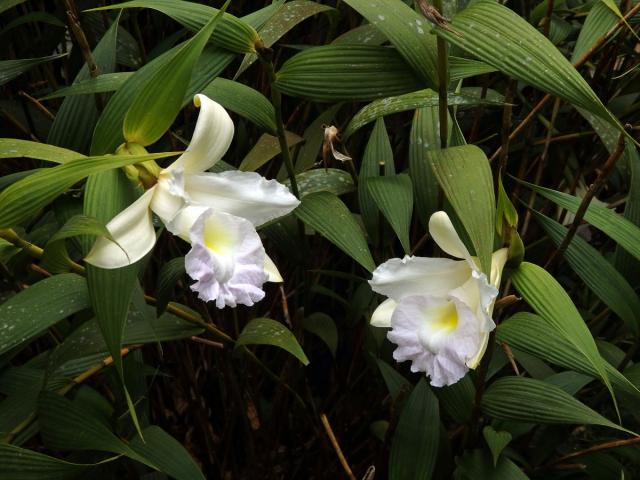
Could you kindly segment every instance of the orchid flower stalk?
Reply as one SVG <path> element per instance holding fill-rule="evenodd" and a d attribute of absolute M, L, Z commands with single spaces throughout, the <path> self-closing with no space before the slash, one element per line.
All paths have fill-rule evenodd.
<path fill-rule="evenodd" d="M 122 267 L 137 262 L 153 248 L 156 238 L 152 220 L 152 212 L 157 215 L 169 231 L 191 243 L 192 248 L 185 258 L 185 266 L 188 274 L 197 281 L 192 287 L 204 301 L 215 301 L 218 308 L 240 304 L 250 305 L 263 298 L 262 284 L 266 281 L 283 281 L 278 270 L 266 254 L 256 228 L 291 211 L 300 203 L 285 186 L 274 180 L 268 180 L 254 172 L 227 171 L 220 173 L 207 172 L 225 154 L 234 136 L 233 122 L 223 107 L 204 95 L 195 95 L 194 104 L 201 109 L 191 142 L 183 154 L 168 167 L 160 171 L 155 185 L 150 188 L 131 205 L 116 216 L 106 226 L 116 243 L 105 237 L 100 237 L 84 260 L 98 267 L 110 269 Z"/>
<path fill-rule="evenodd" d="M 369 282 L 373 290 L 388 297 L 373 313 L 371 321 L 372 326 L 391 328 L 387 335 L 388 339 L 398 346 L 392 354 L 398 362 L 411 361 L 411 372 L 425 372 L 430 378 L 431 384 L 438 387 L 453 384 L 460 380 L 469 370 L 477 367 L 486 349 L 490 332 L 496 327 L 491 317 L 507 255 L 507 249 L 503 248 L 493 253 L 489 278 L 479 268 L 477 263 L 460 238 L 447 214 L 442 211 L 432 214 L 429 223 L 429 233 L 443 251 L 459 260 L 410 256 L 388 260 L 377 268 Z"/>

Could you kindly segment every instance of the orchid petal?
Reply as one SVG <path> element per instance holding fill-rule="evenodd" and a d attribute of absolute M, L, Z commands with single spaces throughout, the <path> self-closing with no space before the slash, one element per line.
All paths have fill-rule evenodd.
<path fill-rule="evenodd" d="M 283 279 L 277 267 L 271 258 L 267 254 L 265 256 L 264 270 L 268 277 L 267 280 L 269 282 L 282 283 Z"/>
<path fill-rule="evenodd" d="M 185 177 L 185 193 L 193 204 L 205 205 L 227 213 L 247 219 L 257 227 L 269 221 L 287 214 L 297 207 L 300 202 L 289 191 L 285 186 L 274 180 L 268 180 L 254 172 L 228 171 L 220 173 L 205 173 L 197 175 L 190 175 Z"/>
<path fill-rule="evenodd" d="M 405 296 L 416 295 L 445 295 L 451 290 L 463 284 L 471 276 L 471 270 L 466 262 L 442 258 L 433 258 L 410 256 L 406 256 L 402 259 L 396 258 L 387 261 L 376 268 L 369 283 L 374 291 L 399 301 Z"/>
<path fill-rule="evenodd" d="M 490 336 L 490 332 L 481 332 L 481 338 L 479 348 L 477 352 L 471 359 L 467 361 L 466 365 L 471 369 L 476 369 L 480 363 L 480 362 L 486 351 L 488 345 L 488 341 Z"/>
<path fill-rule="evenodd" d="M 428 227 L 430 233 L 434 240 L 443 251 L 454 257 L 464 259 L 471 263 L 471 265 L 475 265 L 471 259 L 471 255 L 459 236 L 446 212 L 439 211 L 432 214 L 430 218 Z"/>
<path fill-rule="evenodd" d="M 183 208 L 173 217 L 171 221 L 165 224 L 168 230 L 173 234 L 188 242 L 191 242 L 191 229 L 201 215 L 210 209 L 206 206 L 188 205 Z"/>
<path fill-rule="evenodd" d="M 370 323 L 373 327 L 391 328 L 391 318 L 395 309 L 397 305 L 395 301 L 391 299 L 387 299 L 380 304 L 373 313 Z"/>
<path fill-rule="evenodd" d="M 222 158 L 230 146 L 234 133 L 234 125 L 229 115 L 221 105 L 202 94 L 194 96 L 194 104 L 201 109 L 190 144 L 184 153 L 164 171 L 170 171 L 180 168 L 187 174 L 199 173 L 209 169 Z"/>
<path fill-rule="evenodd" d="M 113 218 L 106 226 L 116 243 L 104 237 L 98 238 L 90 252 L 86 257 L 85 261 L 100 268 L 111 269 L 123 267 L 137 262 L 152 249 L 156 241 L 155 231 L 153 227 L 151 212 L 149 208 L 154 193 L 155 187 L 148 190 L 132 204 Z"/>
<path fill-rule="evenodd" d="M 197 281 L 191 288 L 198 293 L 199 298 L 205 301 L 215 301 L 218 308 L 229 306 L 234 307 L 241 304 L 250 306 L 264 297 L 263 284 L 268 278 L 264 270 L 266 255 L 259 236 L 252 224 L 243 218 L 224 213 L 206 209 L 194 222 L 189 231 L 192 248 L 185 257 L 186 272 Z"/>
<path fill-rule="evenodd" d="M 183 173 L 182 169 L 177 169 L 170 171 L 165 170 L 161 173 L 155 188 L 155 192 L 150 206 L 154 213 L 167 225 L 185 204 L 184 191 L 180 189 L 182 183 L 183 185 Z"/>
<path fill-rule="evenodd" d="M 392 354 L 397 361 L 411 361 L 411 371 L 416 372 L 421 371 L 429 374 L 431 385 L 438 386 L 450 385 L 461 379 L 468 372 L 467 360 L 474 357 L 481 346 L 482 336 L 475 318 L 475 314 L 467 306 L 455 299 L 418 295 L 404 298 L 398 305 L 393 314 L 391 321 L 392 330 L 387 334 L 388 339 L 399 347 Z"/>

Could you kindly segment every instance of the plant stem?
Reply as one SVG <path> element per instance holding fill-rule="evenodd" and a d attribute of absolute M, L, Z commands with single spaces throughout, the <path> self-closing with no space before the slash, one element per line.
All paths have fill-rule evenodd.
<path fill-rule="evenodd" d="M 437 36 L 437 49 L 438 87 L 439 107 L 438 105 L 439 119 L 439 125 L 440 147 L 444 150 L 448 145 L 448 107 L 447 94 L 449 81 L 448 76 L 448 47 L 446 42 L 441 36 Z M 433 5 L 438 12 L 442 14 L 442 0 L 433 0 Z"/>
<path fill-rule="evenodd" d="M 295 176 L 295 172 L 289 149 L 287 142 L 282 113 L 282 98 L 281 94 L 274 85 L 276 78 L 274 65 L 271 57 L 273 53 L 270 49 L 261 49 L 258 54 L 266 69 L 269 80 L 271 93 L 271 98 L 275 111 L 275 116 L 277 135 L 283 160 L 291 185 L 292 192 L 299 200 L 300 196 L 298 186 Z"/>

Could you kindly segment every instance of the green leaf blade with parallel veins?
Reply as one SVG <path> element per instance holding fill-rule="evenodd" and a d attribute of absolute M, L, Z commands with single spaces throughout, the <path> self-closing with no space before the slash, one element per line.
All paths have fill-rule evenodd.
<path fill-rule="evenodd" d="M 490 272 L 495 230 L 495 213 L 496 205 L 492 174 L 487 157 L 478 147 L 471 145 L 432 150 L 425 152 L 434 173 L 447 198 L 464 226 L 476 251 L 483 272 Z"/>
<path fill-rule="evenodd" d="M 412 68 L 420 77 L 426 86 L 437 89 L 438 83 L 436 37 L 430 32 L 431 28 L 429 21 L 417 12 L 413 10 L 401 0 L 345 0 L 345 2 L 357 11 L 387 37 Z"/>
<path fill-rule="evenodd" d="M 270 345 L 282 348 L 294 356 L 305 366 L 309 364 L 309 361 L 293 333 L 282 324 L 274 320 L 267 318 L 257 318 L 252 320 L 246 325 L 236 341 L 236 348 L 245 345 Z"/>
<path fill-rule="evenodd" d="M 578 107 L 584 108 L 616 125 L 617 121 L 605 107 L 581 75 L 552 43 L 524 19 L 508 8 L 496 2 L 482 0 L 474 3 L 457 14 L 449 25 L 451 30 L 436 26 L 435 32 L 448 41 L 508 75 L 561 98 Z"/>
<path fill-rule="evenodd" d="M 374 270 L 375 265 L 362 230 L 348 209 L 338 197 L 328 192 L 317 192 L 304 197 L 294 213 L 299 219 L 322 235 L 370 272 Z"/>
<path fill-rule="evenodd" d="M 222 10 L 214 17 L 193 37 L 179 48 L 170 60 L 151 76 L 145 86 L 132 103 L 124 118 L 123 135 L 127 142 L 135 143 L 146 146 L 155 142 L 163 135 L 173 122 L 182 106 L 182 102 L 190 80 L 194 66 L 212 33 L 222 18 Z"/>
<path fill-rule="evenodd" d="M 345 45 L 328 45 L 309 48 L 297 54 L 285 62 L 277 73 L 274 87 L 289 96 L 304 98 L 319 102 L 354 101 L 366 101 L 415 91 L 422 88 L 420 81 L 395 49 L 384 47 Z"/>

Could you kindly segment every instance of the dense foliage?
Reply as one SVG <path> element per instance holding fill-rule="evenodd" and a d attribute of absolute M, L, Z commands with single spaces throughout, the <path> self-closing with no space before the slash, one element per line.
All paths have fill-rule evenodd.
<path fill-rule="evenodd" d="M 640 4 L 631 0 L 458 1 L 386 0 L 186 2 L 181 0 L 87 1 L 0 0 L 0 387 L 0 479 L 89 478 L 257 479 L 261 478 L 476 479 L 636 478 L 640 476 L 640 297 L 640 162 L 638 136 L 640 113 Z M 166 214 L 175 197 L 180 205 Z"/>

